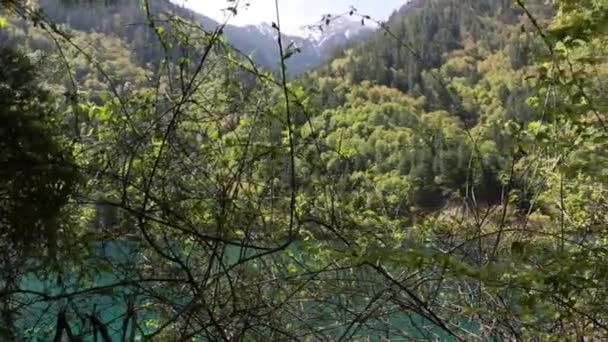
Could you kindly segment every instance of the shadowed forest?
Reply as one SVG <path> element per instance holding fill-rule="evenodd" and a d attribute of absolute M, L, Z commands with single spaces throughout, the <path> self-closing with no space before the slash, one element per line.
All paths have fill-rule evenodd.
<path fill-rule="evenodd" d="M 276 0 L 275 21 L 261 29 L 237 27 L 229 23 L 248 4 L 238 0 L 225 0 L 228 18 L 222 23 L 165 0 L 0 0 L 0 341 L 608 341 L 608 179 L 608 0 L 410 0 L 383 22 L 351 7 L 340 13 L 328 13 L 310 26 L 325 36 L 323 48 L 282 31 L 280 6 L 289 6 L 289 0 Z"/>

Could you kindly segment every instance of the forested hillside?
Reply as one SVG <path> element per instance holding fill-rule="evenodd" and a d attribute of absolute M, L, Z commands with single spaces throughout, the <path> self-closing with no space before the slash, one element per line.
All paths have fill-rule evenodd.
<path fill-rule="evenodd" d="M 211 31 L 223 24 L 206 16 L 177 5 L 169 0 L 155 0 L 147 2 L 145 9 L 138 1 L 125 0 L 91 1 L 42 0 L 38 1 L 41 11 L 48 20 L 56 24 L 64 24 L 71 29 L 79 32 L 94 33 L 108 37 L 103 40 L 121 39 L 126 48 L 132 52 L 138 64 L 154 63 L 160 58 L 161 46 L 154 31 L 144 24 L 150 15 L 154 17 L 162 13 L 164 19 L 160 19 L 159 26 L 164 27 L 162 21 L 167 18 L 184 19 Z M 373 30 L 367 27 L 361 28 L 348 37 L 342 31 L 357 25 L 348 21 L 337 27 L 336 31 L 324 30 L 314 26 L 313 33 L 321 33 L 322 42 L 283 33 L 283 40 L 298 47 L 300 53 L 286 61 L 289 74 L 295 76 L 318 65 L 328 59 L 332 52 L 344 46 L 365 39 Z M 241 53 L 253 59 L 258 65 L 271 70 L 277 70 L 279 65 L 277 58 L 276 31 L 268 24 L 242 27 L 226 24 L 223 28 L 223 35 L 227 41 Z M 236 14 L 245 4 L 226 2 L 226 8 L 233 8 Z"/>
<path fill-rule="evenodd" d="M 391 181 L 404 183 L 399 188 L 408 189 L 407 194 L 396 195 L 404 208 L 434 209 L 472 198 L 466 194 L 474 190 L 476 204 L 495 205 L 501 202 L 505 184 L 501 177 L 508 173 L 518 147 L 506 124 L 525 126 L 539 117 L 527 101 L 534 93 L 536 81 L 533 77 L 536 66 L 530 62 L 544 53 L 542 41 L 522 10 L 512 6 L 510 1 L 481 2 L 475 1 L 412 1 L 385 24 L 385 31 L 361 45 L 340 54 L 332 61 L 309 75 L 310 81 L 318 83 L 318 106 L 329 109 L 313 120 L 327 137 L 327 143 L 352 153 L 348 173 L 371 172 L 376 177 L 386 178 L 387 173 L 392 173 Z M 510 189 L 519 193 L 518 205 L 524 209 L 532 194 L 524 179 L 512 179 Z M 535 7 L 533 2 L 529 8 L 539 20 L 546 20 L 552 11 L 551 7 Z M 373 188 L 379 184 L 377 179 L 368 184 Z"/>
<path fill-rule="evenodd" d="M 312 23 L 327 32 L 347 19 L 380 27 L 370 38 L 337 51 L 329 61 L 294 78 L 313 64 L 308 47 L 281 32 L 281 17 L 265 29 L 274 33 L 260 37 L 260 30 L 218 23 L 162 0 L 124 1 L 0 0 L 0 340 L 105 341 L 368 341 L 603 340 L 608 338 L 608 280 L 607 153 L 606 98 L 608 1 L 410 0 L 384 23 L 352 8 Z M 238 16 L 239 1 L 226 1 Z"/>

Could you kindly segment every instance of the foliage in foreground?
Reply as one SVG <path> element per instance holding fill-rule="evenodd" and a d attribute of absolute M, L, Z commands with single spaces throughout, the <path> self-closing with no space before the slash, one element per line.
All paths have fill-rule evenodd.
<path fill-rule="evenodd" d="M 2 113 L 16 130 L 2 138 L 2 161 L 15 173 L 2 175 L 2 213 L 12 211 L 2 223 L 3 273 L 12 272 L 2 283 L 2 331 L 7 337 L 96 336 L 106 340 L 134 340 L 138 335 L 157 340 L 306 340 L 388 338 L 474 340 L 519 339 L 605 338 L 608 334 L 606 311 L 606 172 L 606 100 L 601 90 L 606 77 L 605 0 L 559 2 L 555 13 L 533 1 L 511 8 L 507 2 L 439 1 L 414 1 L 382 27 L 386 33 L 340 55 L 328 65 L 293 83 L 285 82 L 285 62 L 294 51 L 279 40 L 282 74 L 265 73 L 226 44 L 219 30 L 207 31 L 175 16 L 143 10 L 150 34 L 158 38 L 151 64 L 141 66 L 119 37 L 83 33 L 51 24 L 29 7 L 18 8 L 21 19 L 11 18 L 1 37 L 24 34 L 23 51 L 38 46 L 55 64 L 43 66 L 49 90 L 40 88 L 26 57 L 4 49 L 1 91 L 7 94 Z M 17 167 L 16 159 L 43 166 L 41 175 L 24 173 L 38 168 Z M 44 232 L 44 239 L 33 240 L 34 232 Z"/>

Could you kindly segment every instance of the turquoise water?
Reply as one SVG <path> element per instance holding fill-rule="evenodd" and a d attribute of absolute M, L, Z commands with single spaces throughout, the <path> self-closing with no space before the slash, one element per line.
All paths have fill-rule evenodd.
<path fill-rule="evenodd" d="M 75 335 L 85 334 L 91 328 L 90 320 L 87 316 L 93 313 L 103 322 L 107 324 L 113 339 L 121 337 L 119 333 L 122 328 L 122 318 L 127 308 L 125 299 L 132 295 L 132 291 L 127 287 L 116 287 L 111 290 L 97 292 L 93 295 L 75 296 L 69 299 L 61 297 L 66 294 L 75 293 L 93 287 L 101 287 L 110 285 L 120 281 L 118 276 L 110 272 L 106 272 L 92 265 L 92 269 L 86 270 L 81 274 L 55 275 L 43 279 L 34 275 L 23 278 L 21 288 L 31 292 L 42 293 L 53 298 L 47 300 L 35 294 L 26 294 L 21 296 L 22 301 L 28 303 L 27 308 L 18 324 L 24 336 L 37 341 L 51 341 L 55 333 L 59 312 L 64 308 L 68 308 L 67 313 L 70 328 Z M 110 243 L 94 247 L 102 257 L 117 265 L 135 261 L 132 254 L 124 244 L 114 244 Z"/>
<path fill-rule="evenodd" d="M 65 299 L 31 302 L 39 297 L 32 295 L 24 295 L 21 300 L 32 303 L 28 306 L 27 313 L 19 323 L 25 335 L 37 341 L 51 341 L 54 334 L 60 308 L 68 307 L 68 318 L 70 327 L 75 335 L 91 335 L 91 323 L 85 316 L 94 313 L 106 325 L 113 340 L 121 340 L 125 322 L 124 318 L 128 308 L 127 302 L 132 301 L 140 306 L 146 303 L 145 295 L 133 298 L 133 291 L 127 286 L 118 286 L 110 291 L 81 296 L 69 301 Z M 74 274 L 62 277 L 60 287 L 56 277 L 46 280 L 31 276 L 24 279 L 22 288 L 32 291 L 45 293 L 50 296 L 60 296 L 64 293 L 73 293 L 92 287 L 101 287 L 119 282 L 121 278 L 112 272 L 91 270 L 92 279 L 83 274 Z M 405 314 L 397 312 L 390 319 L 371 327 L 355 324 L 350 331 L 355 339 L 377 341 L 387 338 L 393 340 L 393 336 L 373 330 L 385 324 L 394 331 L 399 330 L 410 335 L 409 339 L 427 339 L 426 334 L 421 332 L 417 327 L 430 325 L 428 321 L 419 316 Z M 138 262 L 138 256 L 128 244 L 122 243 L 116 244 L 110 243 L 103 246 L 97 246 L 97 252 L 105 258 L 109 258 L 117 269 Z M 332 307 L 324 307 L 316 303 L 303 310 L 315 310 L 315 317 L 321 317 L 318 322 L 310 321 L 309 324 L 321 327 L 330 325 L 339 320 L 331 315 L 335 314 Z M 227 265 L 236 263 L 244 255 L 252 255 L 253 251 L 244 251 L 237 247 L 229 247 L 225 257 Z M 349 309 L 355 311 L 363 309 L 368 303 L 365 299 L 349 298 Z M 138 312 L 138 322 L 160 318 L 159 313 L 152 310 Z M 454 340 L 436 327 L 427 331 L 433 338 L 445 341 Z M 189 294 L 175 294 L 171 295 L 174 301 L 186 303 L 189 299 Z M 154 330 L 154 325 L 137 331 L 137 335 L 147 334 Z M 341 336 L 345 328 L 334 328 L 332 335 Z M 132 321 L 126 321 L 126 331 L 131 331 Z M 257 261 L 249 263 L 253 270 L 258 266 Z M 474 330 L 471 324 L 464 324 L 468 330 Z M 291 252 L 301 253 L 295 245 Z M 299 259 L 307 259 L 302 254 Z M 81 317 L 74 312 L 79 312 Z"/>

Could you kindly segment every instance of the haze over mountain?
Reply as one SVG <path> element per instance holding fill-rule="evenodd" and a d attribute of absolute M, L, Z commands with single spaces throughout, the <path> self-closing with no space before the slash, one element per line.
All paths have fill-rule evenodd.
<path fill-rule="evenodd" d="M 284 35 L 283 40 L 288 44 L 293 44 L 293 48 L 298 48 L 299 52 L 287 60 L 288 72 L 293 76 L 318 66 L 329 59 L 335 51 L 343 47 L 362 41 L 371 36 L 374 31 L 373 27 L 361 25 L 361 21 L 348 17 L 341 17 L 333 20 L 327 25 L 323 23 L 300 29 L 297 35 Z M 255 59 L 261 64 L 274 69 L 278 66 L 276 60 L 278 53 L 276 42 L 277 31 L 268 22 L 257 25 L 248 25 L 243 27 L 233 26 L 228 26 L 225 31 L 230 41 L 238 48 L 246 52 L 252 53 Z"/>
<path fill-rule="evenodd" d="M 53 22 L 65 23 L 71 28 L 88 31 L 107 32 L 117 35 L 123 35 L 130 43 L 139 44 L 145 34 L 140 28 L 145 19 L 137 1 L 112 1 L 109 6 L 100 6 L 93 3 L 75 6 L 60 0 L 40 0 L 40 6 Z M 363 26 L 358 19 L 347 17 L 333 19 L 330 24 L 314 22 L 310 27 L 300 27 L 297 35 L 284 33 L 283 41 L 287 44 L 293 43 L 293 47 L 298 48 L 299 52 L 286 61 L 289 75 L 294 76 L 319 65 L 326 61 L 336 49 L 362 40 L 370 36 L 374 29 L 369 25 Z M 257 63 L 273 71 L 279 67 L 277 62 L 278 51 L 276 41 L 276 31 L 268 22 L 255 25 L 238 26 L 229 24 L 223 30 L 229 42 L 243 53 L 252 56 Z M 218 26 L 219 22 L 206 15 L 196 12 L 167 0 L 152 0 L 151 5 L 154 12 L 172 13 L 198 22 L 208 29 L 212 29 Z"/>
<path fill-rule="evenodd" d="M 405 0 L 279 0 L 279 6 L 282 29 L 286 34 L 300 36 L 301 28 L 318 22 L 324 14 L 330 14 L 336 15 L 347 12 L 353 7 L 361 14 L 369 15 L 378 20 L 386 20 L 392 12 L 398 9 L 408 1 Z M 268 23 L 276 21 L 275 0 L 241 0 L 237 3 L 221 0 L 173 0 L 174 2 L 210 17 L 218 21 L 223 21 L 230 14 L 229 23 L 237 26 L 258 25 L 264 22 Z M 229 6 L 237 6 L 238 13 L 234 17 L 231 12 L 224 10 Z"/>

